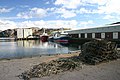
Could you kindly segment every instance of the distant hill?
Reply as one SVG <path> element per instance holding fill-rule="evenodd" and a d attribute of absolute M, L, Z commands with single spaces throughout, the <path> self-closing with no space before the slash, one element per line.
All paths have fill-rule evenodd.
<path fill-rule="evenodd" d="M 0 37 L 15 37 L 17 34 L 17 29 L 8 29 L 0 32 Z"/>
<path fill-rule="evenodd" d="M 8 30 L 0 31 L 0 37 L 16 37 L 17 35 L 17 29 L 6 29 Z M 44 28 L 41 28 L 41 29 L 37 27 L 31 27 L 32 31 L 33 31 L 33 35 L 40 35 L 44 32 Z M 62 29 L 60 28 L 56 29 L 48 28 L 50 29 L 45 29 L 46 33 L 50 34 L 49 35 L 54 31 L 60 31 Z M 65 29 L 63 30 L 67 30 L 69 29 Z"/>

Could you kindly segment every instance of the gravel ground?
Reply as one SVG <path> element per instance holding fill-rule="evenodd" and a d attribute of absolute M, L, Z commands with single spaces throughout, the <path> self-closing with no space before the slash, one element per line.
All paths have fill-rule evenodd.
<path fill-rule="evenodd" d="M 120 59 L 112 61 L 105 63 L 104 63 L 94 66 L 88 65 L 84 65 L 82 69 L 73 71 L 72 72 L 68 71 L 63 73 L 61 73 L 57 75 L 53 75 L 40 78 L 32 78 L 32 80 L 120 80 Z M 22 80 L 17 77 L 17 75 L 18 75 L 25 71 L 30 69 L 33 65 L 36 65 L 42 62 L 47 62 L 51 60 L 57 59 L 63 57 L 68 57 L 72 56 L 79 55 L 79 53 L 73 53 L 71 54 L 63 54 L 51 56 L 34 57 L 32 58 L 17 59 L 9 60 L 1 60 L 0 63 L 0 80 Z"/>

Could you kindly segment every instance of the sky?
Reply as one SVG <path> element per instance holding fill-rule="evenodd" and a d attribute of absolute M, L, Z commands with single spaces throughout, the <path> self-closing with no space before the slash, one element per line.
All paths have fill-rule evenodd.
<path fill-rule="evenodd" d="M 0 30 L 12 29 L 17 28 L 27 28 L 31 27 L 48 28 L 65 28 L 78 29 L 82 29 L 96 27 L 102 27 L 108 24 L 109 24 L 120 21 L 120 0 L 0 0 Z"/>

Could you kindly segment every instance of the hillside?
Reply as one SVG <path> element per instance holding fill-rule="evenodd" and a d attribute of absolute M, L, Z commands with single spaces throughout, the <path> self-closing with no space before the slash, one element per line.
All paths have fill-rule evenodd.
<path fill-rule="evenodd" d="M 17 35 L 17 28 L 15 29 L 9 29 L 2 31 L 0 31 L 0 37 L 16 37 Z M 32 31 L 33 31 L 33 35 L 41 35 L 43 33 L 44 29 L 45 28 L 41 28 L 41 29 L 37 27 L 31 27 Z M 61 28 L 55 29 L 49 28 L 51 29 L 45 29 L 46 33 L 48 33 L 50 35 L 53 31 L 57 31 L 61 30 Z M 66 30 L 65 28 L 64 30 Z"/>

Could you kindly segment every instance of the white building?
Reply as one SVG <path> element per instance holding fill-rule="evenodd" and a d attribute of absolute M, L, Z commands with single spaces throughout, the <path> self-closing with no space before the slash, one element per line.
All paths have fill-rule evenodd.
<path fill-rule="evenodd" d="M 93 28 L 85 29 L 75 30 L 67 31 L 68 34 L 74 38 L 94 38 L 107 39 L 120 39 L 120 24 L 112 24 L 114 25 L 110 25 L 103 27 Z"/>
<path fill-rule="evenodd" d="M 20 28 L 18 29 L 17 30 L 17 38 L 19 39 L 30 38 L 31 35 L 32 37 L 32 29 L 28 28 Z"/>

